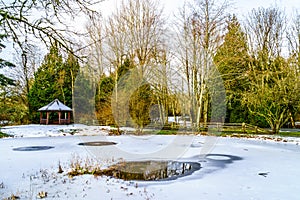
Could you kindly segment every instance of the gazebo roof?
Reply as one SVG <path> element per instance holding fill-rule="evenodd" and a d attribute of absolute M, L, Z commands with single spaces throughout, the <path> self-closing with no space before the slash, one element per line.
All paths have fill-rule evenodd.
<path fill-rule="evenodd" d="M 57 99 L 56 99 L 47 105 L 37 110 L 41 112 L 46 111 L 70 111 L 68 112 L 72 111 L 72 109 L 65 105 Z"/>

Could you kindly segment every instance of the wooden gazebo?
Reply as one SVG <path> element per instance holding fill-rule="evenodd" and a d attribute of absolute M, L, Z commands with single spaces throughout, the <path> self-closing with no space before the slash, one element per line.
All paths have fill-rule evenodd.
<path fill-rule="evenodd" d="M 44 107 L 43 107 L 38 110 L 40 113 L 40 124 L 70 124 L 71 115 L 72 109 L 65 105 L 57 99 L 56 99 Z"/>

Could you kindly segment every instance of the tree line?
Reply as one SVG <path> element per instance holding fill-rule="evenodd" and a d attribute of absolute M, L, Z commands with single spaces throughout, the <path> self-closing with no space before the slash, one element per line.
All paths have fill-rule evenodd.
<path fill-rule="evenodd" d="M 86 25 L 84 37 L 76 46 L 73 38 L 69 41 L 65 35 L 57 38 L 55 31 L 45 43 L 49 45 L 48 52 L 37 68 L 34 55 L 34 46 L 26 45 L 26 35 L 17 37 L 20 41 L 18 48 L 21 59 L 18 69 L 22 72 L 24 83 L 2 76 L 1 83 L 1 120 L 9 120 L 18 123 L 37 122 L 37 109 L 57 98 L 74 109 L 74 119 L 83 122 L 95 119 L 101 124 L 124 126 L 133 126 L 140 131 L 147 126 L 163 126 L 168 123 L 168 116 L 181 116 L 181 120 L 189 122 L 196 127 L 207 127 L 209 122 L 248 123 L 271 128 L 274 133 L 278 133 L 281 127 L 287 125 L 294 127 L 299 117 L 299 108 L 300 24 L 300 15 L 295 12 L 291 17 L 278 7 L 271 7 L 254 9 L 241 20 L 231 11 L 232 2 L 225 0 L 198 0 L 187 2 L 175 13 L 172 20 L 167 18 L 159 1 L 151 0 L 123 0 L 117 8 L 107 17 L 89 13 L 89 21 Z M 2 59 L 2 66 L 15 65 Z M 6 25 L 2 21 L 0 25 L 3 30 Z M 1 11 L 5 10 L 2 6 Z"/>

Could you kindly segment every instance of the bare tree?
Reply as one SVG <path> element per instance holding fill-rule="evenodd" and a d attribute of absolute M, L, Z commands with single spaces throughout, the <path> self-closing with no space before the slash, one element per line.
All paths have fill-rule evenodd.
<path fill-rule="evenodd" d="M 294 82 L 296 83 L 300 81 L 299 76 L 300 76 L 299 72 L 300 68 L 300 14 L 296 11 L 295 14 L 290 25 L 290 29 L 287 33 L 288 44 L 289 54 L 289 64 L 291 68 L 294 68 L 295 78 Z M 295 121 L 294 119 L 297 112 L 299 112 L 299 103 L 298 101 L 297 109 L 292 112 L 292 110 L 289 114 L 290 119 L 292 127 L 295 127 Z"/>
<path fill-rule="evenodd" d="M 250 84 L 250 89 L 243 94 L 244 104 L 248 106 L 250 112 L 263 118 L 270 126 L 273 132 L 274 133 L 278 133 L 280 128 L 291 118 L 291 113 L 298 107 L 299 91 L 299 78 L 297 70 L 294 65 L 292 65 L 284 58 L 282 45 L 284 42 L 285 37 L 287 20 L 284 12 L 274 6 L 269 8 L 261 8 L 252 11 L 248 17 L 246 28 L 250 49 L 250 54 L 252 58 L 249 71 L 247 73 Z"/>
<path fill-rule="evenodd" d="M 119 9 L 108 19 L 108 23 L 106 29 L 107 45 L 112 56 L 111 63 L 116 67 L 120 66 L 122 60 L 125 55 L 137 65 L 143 72 L 147 66 L 151 65 L 152 59 L 155 51 L 160 49 L 159 45 L 163 44 L 164 26 L 164 21 L 162 17 L 162 10 L 157 3 L 153 1 L 139 0 L 136 1 L 132 0 L 127 1 L 123 1 Z"/>
<path fill-rule="evenodd" d="M 282 51 L 283 40 L 285 35 L 286 27 L 287 22 L 286 17 L 283 11 L 276 7 L 271 7 L 269 8 L 258 8 L 257 10 L 253 9 L 246 21 L 246 30 L 248 38 L 250 50 L 250 53 L 256 57 L 260 57 L 264 63 L 268 60 L 281 55 Z"/>
<path fill-rule="evenodd" d="M 0 36 L 1 48 L 5 46 L 3 41 L 10 41 L 21 50 L 25 57 L 26 55 L 26 45 L 23 44 L 31 40 L 41 42 L 49 47 L 54 41 L 67 51 L 74 53 L 73 48 L 77 43 L 74 36 L 78 36 L 79 32 L 71 28 L 70 23 L 71 22 L 65 19 L 76 19 L 76 16 L 83 13 L 92 19 L 96 13 L 92 8 L 92 6 L 101 1 L 98 0 L 60 0 L 56 1 L 48 0 L 42 0 L 34 1 L 36 0 L 22 1 L 14 0 L 9 2 L 3 1 L 0 2 L 0 27 L 2 35 Z"/>
<path fill-rule="evenodd" d="M 104 61 L 104 57 L 103 42 L 105 38 L 104 32 L 105 30 L 103 17 L 101 15 L 97 15 L 99 16 L 96 16 L 86 24 L 86 28 L 88 36 L 87 37 L 85 42 L 86 46 L 83 47 L 81 51 L 83 55 L 86 55 L 86 62 L 90 69 L 93 73 L 90 74 L 90 76 L 94 76 L 96 82 L 99 78 L 101 76 L 105 73 L 109 71 L 105 66 Z"/>
<path fill-rule="evenodd" d="M 186 75 L 186 79 L 188 84 L 188 92 L 191 100 L 190 105 L 190 115 L 194 122 L 199 126 L 200 122 L 203 121 L 205 127 L 208 120 L 208 112 L 210 99 L 209 92 L 209 81 L 212 77 L 214 69 L 212 59 L 222 41 L 224 32 L 223 30 L 225 26 L 226 12 L 230 4 L 228 1 L 202 0 L 198 0 L 188 5 L 185 5 L 181 12 L 181 17 L 177 37 L 179 50 L 178 54 L 184 71 Z"/>
<path fill-rule="evenodd" d="M 14 77 L 15 76 L 18 81 L 23 89 L 24 95 L 26 96 L 29 92 L 32 82 L 33 82 L 34 74 L 41 63 L 42 59 L 42 56 L 40 52 L 41 50 L 38 46 L 24 42 L 21 50 L 19 49 L 16 50 L 17 53 L 14 59 L 16 63 L 16 67 L 14 69 L 12 75 L 15 71 Z M 23 103 L 27 104 L 27 100 Z"/>
<path fill-rule="evenodd" d="M 297 65 L 300 70 L 300 14 L 297 12 L 295 12 L 295 16 L 294 16 L 289 30 L 287 34 L 288 43 L 289 53 L 292 58 Z"/>
<path fill-rule="evenodd" d="M 129 60 L 136 69 L 133 73 L 137 73 L 140 77 L 134 82 L 127 81 L 126 83 L 131 84 L 139 85 L 138 81 L 147 81 L 151 79 L 155 73 L 153 73 L 158 60 L 162 60 L 157 57 L 163 56 L 165 33 L 165 24 L 162 15 L 162 10 L 157 2 L 150 0 L 130 0 L 126 1 L 122 1 L 120 6 L 108 19 L 105 35 L 106 37 L 104 46 L 106 58 L 110 63 L 112 67 L 112 72 L 115 76 L 115 84 L 114 101 L 118 106 L 116 104 L 118 114 L 121 110 L 120 105 L 122 102 L 126 104 L 127 100 L 122 97 L 122 93 L 119 89 L 118 81 L 121 77 L 117 70 L 123 65 L 125 60 Z M 125 120 L 126 116 L 121 118 Z M 122 107 L 126 109 L 126 106 L 121 106 Z M 128 87 L 131 88 L 138 89 L 134 87 Z M 128 79 L 131 80 L 132 77 Z"/>

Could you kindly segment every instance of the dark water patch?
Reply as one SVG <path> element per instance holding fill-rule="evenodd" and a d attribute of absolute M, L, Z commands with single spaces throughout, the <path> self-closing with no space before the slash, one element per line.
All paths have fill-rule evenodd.
<path fill-rule="evenodd" d="M 210 162 L 214 163 L 225 164 L 230 164 L 234 162 L 234 161 L 238 161 L 242 160 L 242 158 L 237 156 L 224 154 L 207 154 L 205 158 Z"/>
<path fill-rule="evenodd" d="M 85 146 L 106 146 L 111 145 L 115 145 L 118 143 L 106 141 L 96 141 L 94 142 L 88 142 L 78 143 L 78 145 Z"/>
<path fill-rule="evenodd" d="M 235 162 L 243 160 L 243 158 L 238 156 L 225 154 L 208 154 L 199 162 L 206 161 L 204 162 L 203 163 L 203 168 L 207 170 L 208 173 L 221 169 L 227 168 L 228 167 Z M 204 169 L 203 171 L 205 171 Z"/>
<path fill-rule="evenodd" d="M 173 180 L 185 176 L 192 174 L 194 171 L 202 169 L 200 163 L 194 162 L 190 162 L 168 161 L 156 161 L 150 160 L 148 161 L 131 161 L 121 162 L 111 166 L 107 169 L 105 175 L 106 175 L 125 180 L 137 180 L 150 181 L 169 180 Z"/>
<path fill-rule="evenodd" d="M 14 151 L 41 151 L 51 149 L 55 147 L 52 146 L 26 146 L 28 147 L 23 147 L 13 148 Z"/>

